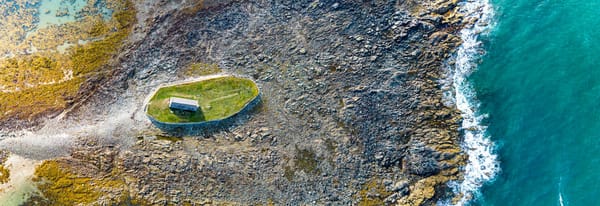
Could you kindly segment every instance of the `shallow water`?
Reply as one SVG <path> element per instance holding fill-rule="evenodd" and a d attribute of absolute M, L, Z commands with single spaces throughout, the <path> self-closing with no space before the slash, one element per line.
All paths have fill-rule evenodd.
<path fill-rule="evenodd" d="M 30 197 L 32 193 L 34 193 L 37 191 L 31 181 L 31 176 L 33 175 L 35 166 L 40 162 L 38 161 L 28 159 L 15 155 L 11 155 L 6 161 L 4 165 L 7 166 L 10 171 L 10 181 L 4 184 L 0 184 L 0 189 L 2 192 L 0 195 L 0 203 L 5 206 L 20 205 Z"/>
<path fill-rule="evenodd" d="M 51 25 L 58 25 L 77 21 L 77 13 L 83 10 L 86 6 L 88 4 L 87 0 L 41 0 L 38 9 L 39 20 L 38 24 L 38 28 L 43 28 L 47 27 Z M 100 12 L 103 16 L 106 19 L 110 18 L 112 11 L 104 7 L 100 7 Z M 67 11 L 66 15 L 61 15 L 57 16 L 58 12 L 63 12 Z"/>
<path fill-rule="evenodd" d="M 44 28 L 50 25 L 61 24 L 72 22 L 76 21 L 75 13 L 82 10 L 86 6 L 87 2 L 86 0 L 76 0 L 73 2 L 61 0 L 42 0 L 38 9 L 39 13 L 39 19 L 38 28 Z M 68 11 L 68 14 L 63 16 L 57 16 L 60 10 Z"/>
<path fill-rule="evenodd" d="M 550 0 L 533 1 L 529 0 L 492 0 L 496 14 L 494 27 L 489 36 L 484 37 L 486 55 L 482 58 L 477 71 L 468 79 L 474 88 L 481 103 L 479 113 L 490 115 L 483 123 L 488 126 L 487 133 L 498 146 L 497 151 L 502 172 L 496 177 L 495 181 L 484 186 L 473 205 L 598 205 L 597 196 L 600 192 L 600 131 L 600 64 L 597 60 L 600 56 L 600 1 Z"/>

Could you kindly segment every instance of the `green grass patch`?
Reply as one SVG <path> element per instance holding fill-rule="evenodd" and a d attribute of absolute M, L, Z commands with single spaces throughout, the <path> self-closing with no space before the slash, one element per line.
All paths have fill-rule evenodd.
<path fill-rule="evenodd" d="M 233 115 L 240 111 L 251 101 L 258 96 L 259 92 L 255 83 L 249 79 L 233 77 L 220 77 L 212 79 L 160 88 L 154 95 L 148 103 L 147 114 L 159 121 L 173 123 L 199 122 L 224 119 Z M 198 112 L 175 112 L 170 109 L 168 103 L 170 97 L 177 97 L 198 100 L 200 108 Z"/>

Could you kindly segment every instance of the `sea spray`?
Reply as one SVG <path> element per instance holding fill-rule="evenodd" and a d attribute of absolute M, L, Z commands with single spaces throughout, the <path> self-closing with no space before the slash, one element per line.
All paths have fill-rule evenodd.
<path fill-rule="evenodd" d="M 482 43 L 479 39 L 479 36 L 488 32 L 491 27 L 493 12 L 491 5 L 487 0 L 471 0 L 460 3 L 460 12 L 464 15 L 467 26 L 460 32 L 460 36 L 463 42 L 458 48 L 454 57 L 449 61 L 448 68 L 448 80 L 446 86 L 450 88 L 445 97 L 451 101 L 461 112 L 463 119 L 461 127 L 463 134 L 462 149 L 468 155 L 467 164 L 464 168 L 464 179 L 459 182 L 452 182 L 450 185 L 458 195 L 459 199 L 455 199 L 452 203 L 440 204 L 447 205 L 465 205 L 477 194 L 480 187 L 486 182 L 490 181 L 495 177 L 499 170 L 497 158 L 494 152 L 494 146 L 486 132 L 486 126 L 482 125 L 482 121 L 486 116 L 478 112 L 479 104 L 476 98 L 475 92 L 467 78 L 477 68 L 477 62 L 483 53 L 482 48 Z"/>

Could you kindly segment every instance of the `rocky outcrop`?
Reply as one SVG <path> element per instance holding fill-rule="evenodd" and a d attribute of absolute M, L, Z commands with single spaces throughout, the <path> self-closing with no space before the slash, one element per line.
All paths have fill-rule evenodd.
<path fill-rule="evenodd" d="M 155 135 L 144 135 L 131 146 L 117 144 L 108 149 L 118 152 L 114 158 L 87 163 L 93 165 L 102 164 L 117 168 L 131 194 L 154 204 L 171 204 L 225 202 L 244 204 L 284 204 L 293 205 L 310 204 L 360 205 L 377 204 L 431 205 L 441 198 L 452 196 L 444 184 L 448 181 L 460 179 L 464 155 L 460 150 L 458 128 L 460 119 L 457 110 L 443 105 L 440 79 L 444 76 L 443 64 L 461 41 L 455 35 L 462 27 L 455 1 L 303 1 L 229 1 L 213 4 L 205 0 L 203 5 L 174 1 L 156 1 L 138 2 L 138 22 L 127 48 L 115 61 L 116 71 L 97 88 L 103 88 L 89 99 L 87 104 L 73 110 L 69 118 L 77 119 L 85 118 L 85 110 L 101 113 L 123 101 L 143 103 L 143 97 L 157 84 L 178 79 L 179 70 L 194 62 L 216 63 L 226 72 L 252 77 L 262 90 L 262 103 L 249 115 L 243 115 L 232 126 L 206 132 L 196 137 L 187 137 L 180 141 L 159 140 Z M 95 151 L 82 144 L 82 150 Z M 69 158 L 82 159 L 88 154 Z"/>

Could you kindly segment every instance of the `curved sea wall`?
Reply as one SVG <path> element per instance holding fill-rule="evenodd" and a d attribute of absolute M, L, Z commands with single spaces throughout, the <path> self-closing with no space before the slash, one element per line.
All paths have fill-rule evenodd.
<path fill-rule="evenodd" d="M 234 123 L 236 118 L 241 115 L 246 114 L 250 111 L 257 105 L 261 102 L 261 95 L 259 90 L 259 95 L 258 95 L 244 106 L 240 111 L 232 115 L 222 119 L 201 122 L 185 123 L 173 123 L 163 122 L 158 120 L 151 116 L 146 113 L 146 115 L 155 126 L 164 131 L 171 134 L 178 135 L 188 135 L 197 134 L 208 130 L 212 130 L 224 127 L 230 125 Z M 147 110 L 147 105 L 144 109 Z"/>

